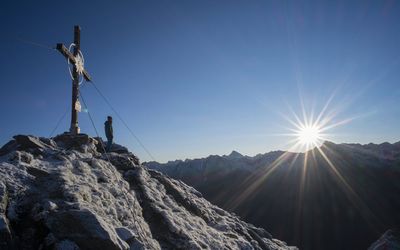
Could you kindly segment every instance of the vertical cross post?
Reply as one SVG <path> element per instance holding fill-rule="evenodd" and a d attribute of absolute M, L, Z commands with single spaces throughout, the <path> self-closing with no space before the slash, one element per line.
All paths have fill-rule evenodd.
<path fill-rule="evenodd" d="M 79 75 L 75 64 L 73 64 L 72 77 L 73 75 L 72 86 L 72 107 L 70 133 L 75 134 L 79 134 L 80 130 L 78 124 L 78 113 L 80 104 L 79 103 Z M 80 49 L 80 27 L 78 26 L 74 26 L 74 42 L 75 46 L 74 47 L 73 55 L 75 58 L 78 54 Z"/>
<path fill-rule="evenodd" d="M 80 130 L 78 124 L 78 112 L 80 112 L 81 108 L 79 101 L 79 91 L 80 77 L 81 75 L 87 82 L 91 82 L 91 78 L 89 74 L 84 67 L 84 63 L 82 54 L 80 50 L 80 26 L 74 26 L 74 38 L 73 49 L 72 53 L 61 43 L 57 43 L 56 48 L 68 61 L 68 63 L 73 65 L 73 68 L 71 72 L 72 78 L 72 99 L 71 120 L 70 133 L 75 134 L 79 134 Z"/>

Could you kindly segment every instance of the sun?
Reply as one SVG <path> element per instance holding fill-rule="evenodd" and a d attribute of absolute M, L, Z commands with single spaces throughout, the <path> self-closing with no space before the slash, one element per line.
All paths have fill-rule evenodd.
<path fill-rule="evenodd" d="M 327 110 L 324 108 L 317 116 L 312 112 L 308 113 L 304 108 L 300 114 L 295 113 L 291 108 L 293 117 L 283 116 L 288 121 L 289 121 L 292 127 L 288 129 L 291 133 L 285 135 L 292 137 L 292 140 L 289 141 L 288 145 L 290 145 L 290 151 L 301 152 L 305 152 L 320 146 L 323 145 L 324 141 L 329 140 L 333 135 L 327 132 L 333 128 L 346 122 L 343 121 L 337 122 L 332 122 L 333 116 L 329 113 L 327 114 L 323 111 Z"/>
<path fill-rule="evenodd" d="M 306 116 L 301 120 L 299 116 L 295 115 L 295 120 L 290 120 L 293 127 L 288 129 L 292 132 L 286 135 L 294 138 L 288 143 L 292 145 L 290 150 L 304 152 L 320 146 L 332 135 L 325 132 L 331 128 L 325 119 L 317 118 L 319 119 L 313 119 L 312 116 Z"/>
<path fill-rule="evenodd" d="M 322 139 L 323 141 L 321 128 L 317 125 L 310 125 L 306 126 L 301 126 L 297 132 L 297 138 L 298 142 L 306 146 L 315 146 L 319 144 Z"/>
<path fill-rule="evenodd" d="M 304 104 L 304 100 L 301 96 L 299 108 L 295 111 L 288 103 L 288 112 L 282 113 L 279 114 L 292 126 L 286 127 L 287 133 L 279 134 L 290 138 L 286 145 L 288 147 L 287 151 L 296 152 L 306 152 L 310 150 L 318 149 L 322 147 L 326 141 L 333 141 L 341 134 L 337 134 L 337 127 L 342 126 L 361 116 L 359 115 L 343 119 L 338 117 L 343 110 L 343 106 L 331 107 L 331 105 L 334 95 L 333 93 L 327 100 L 325 104 L 319 108 L 314 106 L 306 108 Z"/>

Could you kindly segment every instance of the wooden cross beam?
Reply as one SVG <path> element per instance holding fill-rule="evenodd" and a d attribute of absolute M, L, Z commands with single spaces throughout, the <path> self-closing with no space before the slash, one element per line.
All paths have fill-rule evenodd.
<path fill-rule="evenodd" d="M 84 67 L 83 62 L 80 56 L 81 55 L 80 50 L 80 26 L 74 26 L 74 49 L 72 54 L 61 42 L 56 45 L 56 49 L 67 59 L 71 62 L 73 66 L 72 73 L 72 101 L 71 120 L 70 133 L 75 134 L 79 134 L 80 130 L 78 124 L 78 113 L 81 109 L 79 101 L 79 76 L 82 75 L 86 81 L 91 81 L 91 77 Z"/>

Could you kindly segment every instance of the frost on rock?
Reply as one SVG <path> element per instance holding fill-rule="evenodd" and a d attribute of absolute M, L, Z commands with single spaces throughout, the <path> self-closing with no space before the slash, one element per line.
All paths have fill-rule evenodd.
<path fill-rule="evenodd" d="M 295 249 L 274 238 L 265 230 L 244 222 L 237 217 L 211 204 L 203 198 L 199 192 L 179 181 L 169 178 L 158 172 L 141 166 L 137 157 L 121 146 L 115 145 L 110 153 L 104 154 L 100 138 L 92 138 L 83 134 L 75 135 L 63 134 L 50 139 L 31 136 L 19 135 L 0 149 L 0 249 L 166 249 Z"/>

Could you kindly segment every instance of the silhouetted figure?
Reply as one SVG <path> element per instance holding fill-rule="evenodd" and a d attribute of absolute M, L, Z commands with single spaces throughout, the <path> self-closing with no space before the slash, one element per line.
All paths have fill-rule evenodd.
<path fill-rule="evenodd" d="M 105 126 L 105 132 L 107 140 L 106 152 L 107 151 L 108 153 L 111 149 L 111 148 L 113 141 L 113 132 L 112 121 L 112 117 L 108 115 L 107 120 L 104 124 Z"/>

